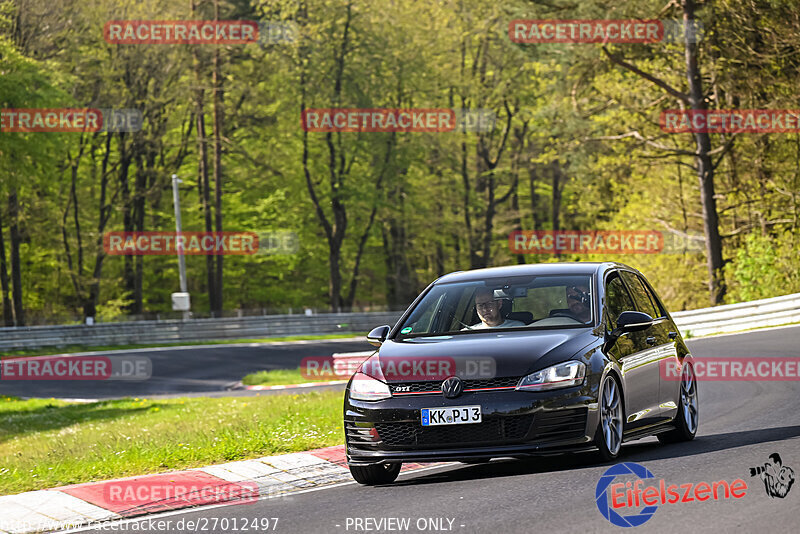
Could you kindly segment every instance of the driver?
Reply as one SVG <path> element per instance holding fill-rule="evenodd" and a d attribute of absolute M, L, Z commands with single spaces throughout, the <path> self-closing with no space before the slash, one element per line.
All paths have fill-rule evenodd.
<path fill-rule="evenodd" d="M 510 327 L 526 326 L 524 322 L 503 317 L 501 313 L 501 300 L 495 298 L 493 290 L 486 288 L 481 288 L 476 291 L 475 298 L 475 306 L 481 323 L 465 328 L 469 329 L 504 328 Z"/>
<path fill-rule="evenodd" d="M 577 319 L 585 323 L 589 321 L 591 317 L 591 300 L 587 286 L 579 285 L 574 286 L 568 286 L 566 289 L 567 304 L 572 315 Z"/>

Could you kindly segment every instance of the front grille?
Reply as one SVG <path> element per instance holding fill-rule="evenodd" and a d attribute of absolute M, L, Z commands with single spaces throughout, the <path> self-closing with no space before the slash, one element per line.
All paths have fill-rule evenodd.
<path fill-rule="evenodd" d="M 574 409 L 559 410 L 548 412 L 543 412 L 537 415 L 536 421 L 534 427 L 534 438 L 538 441 L 553 441 L 577 438 L 584 436 L 586 427 L 587 417 L 587 408 L 578 408 Z"/>
<path fill-rule="evenodd" d="M 497 417 L 480 423 L 472 424 L 425 427 L 416 422 L 376 423 L 375 426 L 384 445 L 391 447 L 452 445 L 457 446 L 497 442 L 523 440 L 527 434 L 533 421 L 533 415 L 520 415 L 516 416 Z"/>
<path fill-rule="evenodd" d="M 440 392 L 441 388 L 442 380 L 434 381 L 406 382 L 389 384 L 392 393 L 402 394 L 419 393 Z M 486 388 L 507 387 L 514 387 L 519 381 L 519 377 L 499 377 L 501 378 L 479 379 L 467 379 L 463 380 L 465 390 Z M 404 389 L 398 392 L 398 388 Z"/>
<path fill-rule="evenodd" d="M 352 422 L 345 421 L 345 431 L 348 442 L 352 443 L 352 444 L 361 446 L 366 445 L 376 445 L 378 440 L 373 437 L 370 433 L 372 426 L 361 427 Z"/>

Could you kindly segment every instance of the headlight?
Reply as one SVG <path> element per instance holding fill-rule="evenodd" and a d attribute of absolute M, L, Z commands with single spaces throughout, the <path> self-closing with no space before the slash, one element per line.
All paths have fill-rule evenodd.
<path fill-rule="evenodd" d="M 372 401 L 391 398 L 391 394 L 388 385 L 363 373 L 357 372 L 353 377 L 350 387 L 350 399 Z"/>
<path fill-rule="evenodd" d="M 584 381 L 586 367 L 584 363 L 576 361 L 570 361 L 550 367 L 523 377 L 515 388 L 518 390 L 533 390 L 538 391 L 555 389 L 579 385 Z"/>

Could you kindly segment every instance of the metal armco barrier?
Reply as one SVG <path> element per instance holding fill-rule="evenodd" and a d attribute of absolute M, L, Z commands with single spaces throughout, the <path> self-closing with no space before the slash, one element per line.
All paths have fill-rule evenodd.
<path fill-rule="evenodd" d="M 402 312 L 380 312 L 376 313 L 356 313 L 266 316 L 255 317 L 133 322 L 121 323 L 102 323 L 93 325 L 41 326 L 14 328 L 0 328 L 0 351 L 44 347 L 76 345 L 108 345 L 178 343 L 190 341 L 205 341 L 348 332 L 364 334 L 373 328 L 384 324 L 395 325 Z M 684 336 L 690 333 L 692 337 L 718 333 L 733 332 L 752 328 L 800 322 L 800 293 L 755 301 L 673 313 L 672 316 Z"/>
<path fill-rule="evenodd" d="M 343 379 L 347 379 L 354 374 L 360 365 L 379 349 L 376 348 L 376 350 L 345 353 L 334 353 L 332 357 L 334 361 L 333 365 L 335 374 L 340 375 Z"/>
<path fill-rule="evenodd" d="M 702 336 L 711 334 L 733 332 L 759 327 L 775 326 L 785 324 L 800 322 L 800 294 L 792 294 L 779 297 L 747 302 L 673 313 L 671 315 L 684 337 L 689 333 L 693 336 Z"/>
<path fill-rule="evenodd" d="M 157 321 L 143 321 L 120 323 L 101 323 L 93 325 L 43 326 L 12 328 L 0 328 L 0 351 L 44 347 L 78 345 L 94 346 L 101 345 L 176 343 L 191 341 L 206 341 L 232 339 L 249 339 L 281 336 L 341 333 L 352 332 L 364 335 L 374 327 L 384 324 L 393 324 L 401 317 L 401 312 L 380 312 L 376 313 L 353 313 L 267 316 L 255 317 Z"/>

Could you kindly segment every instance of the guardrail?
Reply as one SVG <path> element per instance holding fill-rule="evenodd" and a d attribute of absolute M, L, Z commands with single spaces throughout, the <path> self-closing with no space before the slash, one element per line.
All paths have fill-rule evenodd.
<path fill-rule="evenodd" d="M 376 326 L 387 324 L 394 325 L 402 312 L 373 312 L 369 313 L 340 313 L 305 315 L 260 316 L 254 317 L 156 321 L 141 321 L 121 323 L 101 323 L 93 325 L 41 326 L 14 328 L 0 328 L 0 351 L 32 348 L 77 345 L 94 346 L 101 345 L 152 344 L 271 337 L 310 334 L 325 334 L 345 332 L 364 334 Z M 800 322 L 800 293 L 743 303 L 673 313 L 672 316 L 685 338 L 744 330 L 751 328 Z"/>
<path fill-rule="evenodd" d="M 334 361 L 333 366 L 334 373 L 342 378 L 347 379 L 355 373 L 360 365 L 376 352 L 377 348 L 370 351 L 364 351 L 345 353 L 334 353 L 332 357 Z"/>
<path fill-rule="evenodd" d="M 800 294 L 792 294 L 779 297 L 701 309 L 671 313 L 672 317 L 684 337 L 694 337 L 712 334 L 734 332 L 759 327 L 776 326 L 784 324 L 800 322 Z"/>
<path fill-rule="evenodd" d="M 246 339 L 309 334 L 323 334 L 355 332 L 363 335 L 377 325 L 394 323 L 401 317 L 401 312 L 379 312 L 375 313 L 336 313 L 309 315 L 293 315 L 229 318 L 157 321 L 143 321 L 120 323 L 100 323 L 92 325 L 41 326 L 10 328 L 0 328 L 0 351 L 7 350 L 76 345 L 112 345 L 178 343 L 190 341 L 206 341 L 232 339 Z"/>

